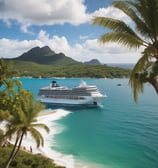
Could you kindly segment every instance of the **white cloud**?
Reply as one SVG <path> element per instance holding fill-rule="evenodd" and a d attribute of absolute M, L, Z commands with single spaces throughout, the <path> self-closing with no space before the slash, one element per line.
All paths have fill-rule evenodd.
<path fill-rule="evenodd" d="M 13 40 L 2 38 L 4 39 L 0 39 L 0 56 L 6 58 L 10 58 L 19 56 L 30 49 L 37 46 L 42 47 L 46 45 L 48 45 L 51 49 L 57 53 L 62 52 L 66 55 L 78 61 L 82 61 L 82 62 L 91 60 L 92 59 L 97 59 L 101 61 L 103 63 L 131 63 L 135 62 L 139 59 L 140 55 L 140 50 L 137 51 L 133 50 L 133 51 L 126 49 L 123 47 L 117 44 L 109 44 L 103 45 L 98 43 L 97 39 L 90 40 L 86 40 L 84 43 L 80 44 L 75 44 L 74 46 L 70 46 L 70 45 L 67 40 L 66 37 L 60 37 L 56 35 L 52 37 L 43 30 L 41 30 L 35 40 L 29 40 L 31 41 L 25 40 L 21 41 L 17 40 Z"/>
<path fill-rule="evenodd" d="M 111 17 L 123 20 L 130 24 L 129 18 L 123 13 L 119 10 L 113 7 L 101 8 L 97 10 L 92 13 L 87 13 L 85 3 L 84 5 L 84 0 L 28 0 L 24 1 L 18 0 L 0 0 L 0 18 L 5 22 L 7 26 L 12 26 L 13 20 L 20 24 L 22 32 L 28 32 L 28 27 L 32 25 L 36 25 L 38 26 L 60 24 L 69 23 L 74 25 L 78 25 L 82 23 L 90 22 L 93 16 L 102 16 Z M 102 45 L 98 43 L 97 39 L 93 39 L 89 40 L 89 36 L 84 35 L 79 37 L 84 43 L 78 44 L 74 44 L 72 47 L 65 36 L 59 37 L 57 34 L 51 37 L 48 33 L 42 30 L 36 35 L 36 39 L 32 40 L 13 40 L 5 38 L 0 39 L 0 56 L 8 58 L 16 57 L 27 51 L 32 48 L 37 46 L 41 47 L 47 45 L 56 52 L 62 52 L 76 60 L 81 61 L 87 61 L 95 58 L 99 59 L 103 63 L 122 63 L 135 62 L 139 59 L 140 51 L 131 51 L 126 49 L 119 45 L 115 44 L 108 44 Z"/>
<path fill-rule="evenodd" d="M 16 20 L 18 22 L 22 25 L 21 29 L 25 32 L 27 31 L 27 27 L 31 25 L 48 25 L 59 24 L 70 23 L 74 25 L 77 25 L 83 23 L 88 20 L 89 16 L 86 12 L 86 7 L 84 4 L 84 0 L 35 0 L 37 1 L 29 0 L 24 1 L 18 0 L 1 0 L 0 3 L 0 19 L 3 19 L 7 24 L 11 22 L 12 20 Z"/>
<path fill-rule="evenodd" d="M 124 13 L 120 10 L 116 8 L 110 6 L 106 8 L 100 8 L 90 15 L 92 15 L 92 17 L 98 16 L 107 17 L 108 17 L 117 19 L 125 21 L 126 23 L 130 23 L 131 21 L 127 15 L 124 14 L 126 13 Z"/>
<path fill-rule="evenodd" d="M 140 57 L 140 50 L 134 51 L 136 50 L 129 50 L 117 44 L 112 43 L 106 44 L 105 45 L 99 44 L 97 39 L 93 39 L 95 40 L 88 40 L 84 43 L 81 45 L 82 44 L 77 44 L 71 49 L 70 53 L 67 53 L 72 57 L 77 60 L 84 61 L 88 61 L 92 59 L 97 59 L 101 61 L 103 63 L 135 63 Z"/>
<path fill-rule="evenodd" d="M 13 58 L 19 56 L 23 53 L 27 51 L 27 50 L 32 48 L 36 46 L 41 46 L 44 44 L 41 41 L 37 40 L 30 40 L 32 41 L 25 40 L 21 41 L 17 40 L 12 40 L 4 38 L 0 39 L 0 57 L 7 58 Z"/>
<path fill-rule="evenodd" d="M 36 25 L 40 26 L 47 25 L 53 25 L 58 24 L 62 25 L 65 23 L 69 23 L 73 25 L 79 25 L 83 23 L 90 22 L 93 16 L 101 16 L 112 17 L 117 19 L 121 19 L 125 21 L 129 22 L 129 19 L 124 13 L 117 9 L 112 7 L 102 8 L 101 8 L 97 10 L 92 13 L 87 13 L 86 9 L 87 9 L 86 5 L 84 4 L 84 0 L 35 0 L 37 1 L 29 0 L 24 1 L 18 0 L 1 0 L 0 3 L 0 19 L 2 19 L 6 24 L 7 25 L 11 25 L 13 21 L 17 21 L 21 26 L 21 30 L 26 33 L 27 31 L 28 33 L 28 27 L 32 25 Z"/>
<path fill-rule="evenodd" d="M 70 50 L 70 47 L 67 40 L 64 36 L 60 37 L 59 37 L 56 35 L 55 35 L 51 38 L 45 31 L 41 30 L 38 35 L 37 38 L 37 40 L 41 41 L 43 44 L 43 45 L 47 45 L 51 48 L 56 52 L 67 52 L 65 51 Z"/>

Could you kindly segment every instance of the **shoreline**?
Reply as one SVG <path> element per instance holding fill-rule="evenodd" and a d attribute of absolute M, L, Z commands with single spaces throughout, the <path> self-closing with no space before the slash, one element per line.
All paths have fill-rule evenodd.
<path fill-rule="evenodd" d="M 40 112 L 37 118 L 37 123 L 41 123 L 45 124 L 50 128 L 50 132 L 48 133 L 47 133 L 43 130 L 38 128 L 44 139 L 44 146 L 42 147 L 37 148 L 35 141 L 32 139 L 31 135 L 28 134 L 26 138 L 26 136 L 24 137 L 22 142 L 21 149 L 26 151 L 30 153 L 31 154 L 41 154 L 41 155 L 50 159 L 54 162 L 53 163 L 59 166 L 63 166 L 66 168 L 75 168 L 72 166 L 74 161 L 72 157 L 66 157 L 58 152 L 52 150 L 51 147 L 55 144 L 54 140 L 52 143 L 53 138 L 55 135 L 55 134 L 59 133 L 57 129 L 56 128 L 52 129 L 54 126 L 55 128 L 55 121 L 69 114 L 69 112 L 61 109 L 55 110 L 50 109 L 46 109 L 46 110 Z M 5 131 L 5 120 L 4 122 L 0 123 L 1 129 Z M 14 144 L 15 142 L 15 137 L 13 136 L 9 143 Z M 66 161 L 69 160 L 70 162 L 70 158 L 71 160 L 70 164 Z"/>
<path fill-rule="evenodd" d="M 39 154 L 52 160 L 54 164 L 55 164 L 58 166 L 62 166 L 66 168 L 104 168 L 103 165 L 101 165 L 94 163 L 89 163 L 76 160 L 72 154 L 66 155 L 59 152 L 53 150 L 52 147 L 56 145 L 56 143 L 54 140 L 54 136 L 59 133 L 62 132 L 63 128 L 59 128 L 59 125 L 56 124 L 55 121 L 60 119 L 66 116 L 71 113 L 71 112 L 61 109 L 54 110 L 50 109 L 46 109 L 39 114 L 37 118 L 37 123 L 43 123 L 47 125 L 50 129 L 50 131 L 48 134 L 43 130 L 38 129 L 41 133 L 44 139 L 44 146 L 42 147 L 37 148 L 36 145 L 35 141 L 33 140 L 29 134 L 28 135 L 28 136 L 23 139 L 21 148 L 23 149 L 23 148 L 31 154 Z M 14 144 L 15 139 L 14 138 L 9 142 L 13 144 Z M 2 122 L 1 128 L 5 128 L 4 122 L 3 124 Z M 31 148 L 31 152 L 30 150 Z"/>
<path fill-rule="evenodd" d="M 52 159 L 56 165 L 63 166 L 66 168 L 105 168 L 105 166 L 101 164 L 95 163 L 84 162 L 82 161 L 76 160 L 72 154 L 67 155 L 53 150 L 54 149 L 50 148 L 56 145 L 56 142 L 52 140 L 56 133 L 57 134 L 62 132 L 63 128 L 59 128 L 59 125 L 57 125 L 56 126 L 55 121 L 60 119 L 70 114 L 71 112 L 62 109 L 52 110 L 53 109 L 49 110 L 48 109 L 41 113 L 40 114 L 38 117 L 38 121 L 42 122 L 47 125 L 50 129 L 50 135 L 49 135 L 45 133 L 47 135 L 41 134 L 43 135 L 45 144 L 44 147 L 42 147 L 38 149 L 36 148 L 38 152 L 36 153 L 33 151 L 33 155 L 39 153 L 48 158 Z M 51 139 L 49 138 L 45 138 L 47 137 L 51 137 Z M 54 129 L 51 129 L 52 128 Z"/>
<path fill-rule="evenodd" d="M 50 132 L 48 134 L 44 131 L 39 129 L 39 130 L 44 138 L 44 146 L 42 147 L 37 148 L 34 141 L 28 135 L 27 139 L 26 137 L 22 143 L 23 147 L 24 145 L 26 149 L 29 149 L 30 145 L 32 148 L 32 154 L 39 154 L 39 153 L 44 156 L 53 160 L 53 161 L 56 165 L 63 166 L 67 168 L 74 168 L 73 166 L 73 162 L 74 162 L 73 158 L 64 156 L 64 155 L 52 150 L 51 147 L 55 145 L 55 141 L 54 143 L 53 138 L 55 135 L 55 134 L 59 133 L 55 125 L 55 121 L 69 114 L 70 113 L 66 111 L 61 109 L 57 110 L 48 109 L 41 112 L 40 113 L 37 118 L 38 121 L 36 122 L 45 124 L 50 128 Z M 71 160 L 70 164 L 66 161 L 69 160 L 70 162 L 70 158 Z M 55 129 L 52 129 L 53 128 Z"/>

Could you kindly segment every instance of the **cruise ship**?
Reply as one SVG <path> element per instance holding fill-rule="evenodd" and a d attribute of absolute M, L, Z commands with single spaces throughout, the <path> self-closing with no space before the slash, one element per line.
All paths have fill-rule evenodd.
<path fill-rule="evenodd" d="M 59 105 L 60 107 L 65 106 L 86 106 L 95 107 L 102 103 L 100 102 L 108 96 L 101 94 L 98 88 L 94 85 L 87 85 L 86 82 L 82 81 L 80 85 L 76 87 L 70 88 L 69 88 L 65 86 L 59 86 L 57 82 L 56 81 L 52 81 L 52 83 L 48 86 L 39 89 L 38 95 L 38 99 L 43 103 L 47 105 Z"/>

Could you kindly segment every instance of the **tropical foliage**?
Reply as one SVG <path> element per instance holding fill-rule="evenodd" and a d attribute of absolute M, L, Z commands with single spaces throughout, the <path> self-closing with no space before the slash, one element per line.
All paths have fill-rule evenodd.
<path fill-rule="evenodd" d="M 37 147 L 45 145 L 44 144 L 44 140 L 41 134 L 36 128 L 41 128 L 47 131 L 48 133 L 49 129 L 45 124 L 36 123 L 37 121 L 37 119 L 36 119 L 39 113 L 43 108 L 43 106 L 39 103 L 41 102 L 34 102 L 33 98 L 34 98 L 32 94 L 29 92 L 24 90 L 20 90 L 18 94 L 17 93 L 13 99 L 13 104 L 14 104 L 12 109 L 10 109 L 10 115 L 7 120 L 7 123 L 6 128 L 7 128 L 6 132 L 6 136 L 10 138 L 12 138 L 13 135 L 15 135 L 15 142 L 14 146 L 7 163 L 7 168 L 10 163 L 15 157 L 19 151 L 20 149 L 23 138 L 28 135 L 28 132 L 30 134 L 35 141 L 37 145 Z"/>
<path fill-rule="evenodd" d="M 1 57 L 0 62 L 0 88 L 1 86 L 1 85 L 5 83 L 8 79 L 9 78 L 14 76 L 15 74 L 15 72 L 12 68 L 12 67 L 11 63 L 6 63 L 6 61 L 4 61 Z"/>
<path fill-rule="evenodd" d="M 117 19 L 105 17 L 97 17 L 93 18 L 92 23 L 109 29 L 110 31 L 102 35 L 99 40 L 101 43 L 112 42 L 116 42 L 130 48 L 138 48 L 142 46 L 144 49 L 139 60 L 138 61 L 132 71 L 129 82 L 130 85 L 133 90 L 134 99 L 136 102 L 138 98 L 138 94 L 144 90 L 144 84 L 147 82 L 151 84 L 158 94 L 158 18 L 158 0 L 133 0 L 135 1 L 129 0 L 125 1 L 113 1 L 112 6 L 120 10 L 126 14 L 133 22 L 136 28 L 131 27 L 123 21 Z"/>
<path fill-rule="evenodd" d="M 21 83 L 19 81 L 15 80 L 9 80 L 9 78 L 11 78 L 14 74 L 14 72 L 12 68 L 11 63 L 6 62 L 2 59 L 0 59 L 0 121 L 4 120 L 2 119 L 7 119 L 9 114 L 5 112 L 12 108 L 11 106 L 12 102 L 12 97 L 15 93 L 14 86 L 16 85 L 18 89 L 21 87 Z"/>
<path fill-rule="evenodd" d="M 17 157 L 11 162 L 10 167 L 11 168 L 64 168 L 63 166 L 59 166 L 54 163 L 53 160 L 50 159 L 43 156 L 39 154 L 31 154 L 25 150 L 20 150 L 20 151 Z M 4 168 L 6 160 L 6 159 L 10 153 L 12 148 L 12 145 L 7 145 L 9 146 L 0 148 L 0 167 L 3 168 Z"/>
<path fill-rule="evenodd" d="M 14 62 L 13 66 L 17 71 L 17 76 L 24 77 L 30 76 L 35 77 L 82 77 L 101 78 L 116 78 L 129 77 L 130 71 L 130 70 L 125 69 L 117 67 L 113 67 L 105 65 L 78 65 L 64 66 L 60 66 L 44 65 L 38 64 L 31 62 L 24 62 L 18 61 L 20 62 Z"/>
<path fill-rule="evenodd" d="M 44 109 L 44 108 L 43 104 L 42 106 L 39 101 L 35 102 L 34 99 L 34 95 L 28 91 L 22 89 L 21 86 L 21 82 L 17 80 L 13 80 L 8 78 L 11 77 L 9 73 L 10 72 L 10 67 L 7 63 L 2 60 L 1 61 L 1 62 L 3 66 L 0 67 L 1 69 L 1 74 L 0 72 L 1 77 L 0 82 L 1 80 L 0 101 L 0 121 L 6 120 L 6 129 L 5 136 L 1 136 L 1 143 L 3 140 L 2 138 L 7 138 L 11 139 L 14 135 L 15 139 L 15 143 L 8 159 L 5 167 L 8 168 L 12 160 L 15 158 L 19 151 L 22 143 L 23 138 L 29 133 L 34 139 L 37 145 L 37 147 L 42 146 L 43 146 L 44 142 L 44 140 L 41 134 L 37 128 L 41 128 L 48 132 L 49 128 L 44 124 L 36 123 L 37 121 L 37 117 L 40 111 Z M 2 68 L 6 67 L 5 71 L 4 72 Z"/>

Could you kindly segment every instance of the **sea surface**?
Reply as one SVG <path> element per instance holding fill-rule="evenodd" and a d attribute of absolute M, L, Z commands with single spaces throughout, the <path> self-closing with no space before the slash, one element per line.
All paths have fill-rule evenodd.
<path fill-rule="evenodd" d="M 158 168 L 158 96 L 150 85 L 146 84 L 144 93 L 139 96 L 138 104 L 134 103 L 131 90 L 128 84 L 128 79 L 91 79 L 87 78 L 83 79 L 77 78 L 70 78 L 62 79 L 58 78 L 54 79 L 43 79 L 21 78 L 23 88 L 35 93 L 35 100 L 37 97 L 38 89 L 47 85 L 53 80 L 55 80 L 61 85 L 71 87 L 78 86 L 82 79 L 87 82 L 87 84 L 97 85 L 101 92 L 109 96 L 103 101 L 101 106 L 97 108 L 75 109 L 64 109 L 69 111 L 68 115 L 56 121 L 56 128 L 58 128 L 58 132 L 52 139 L 52 149 L 66 155 L 71 155 L 78 162 L 83 163 L 83 167 L 96 168 Z M 117 85 L 121 83 L 121 87 Z"/>

